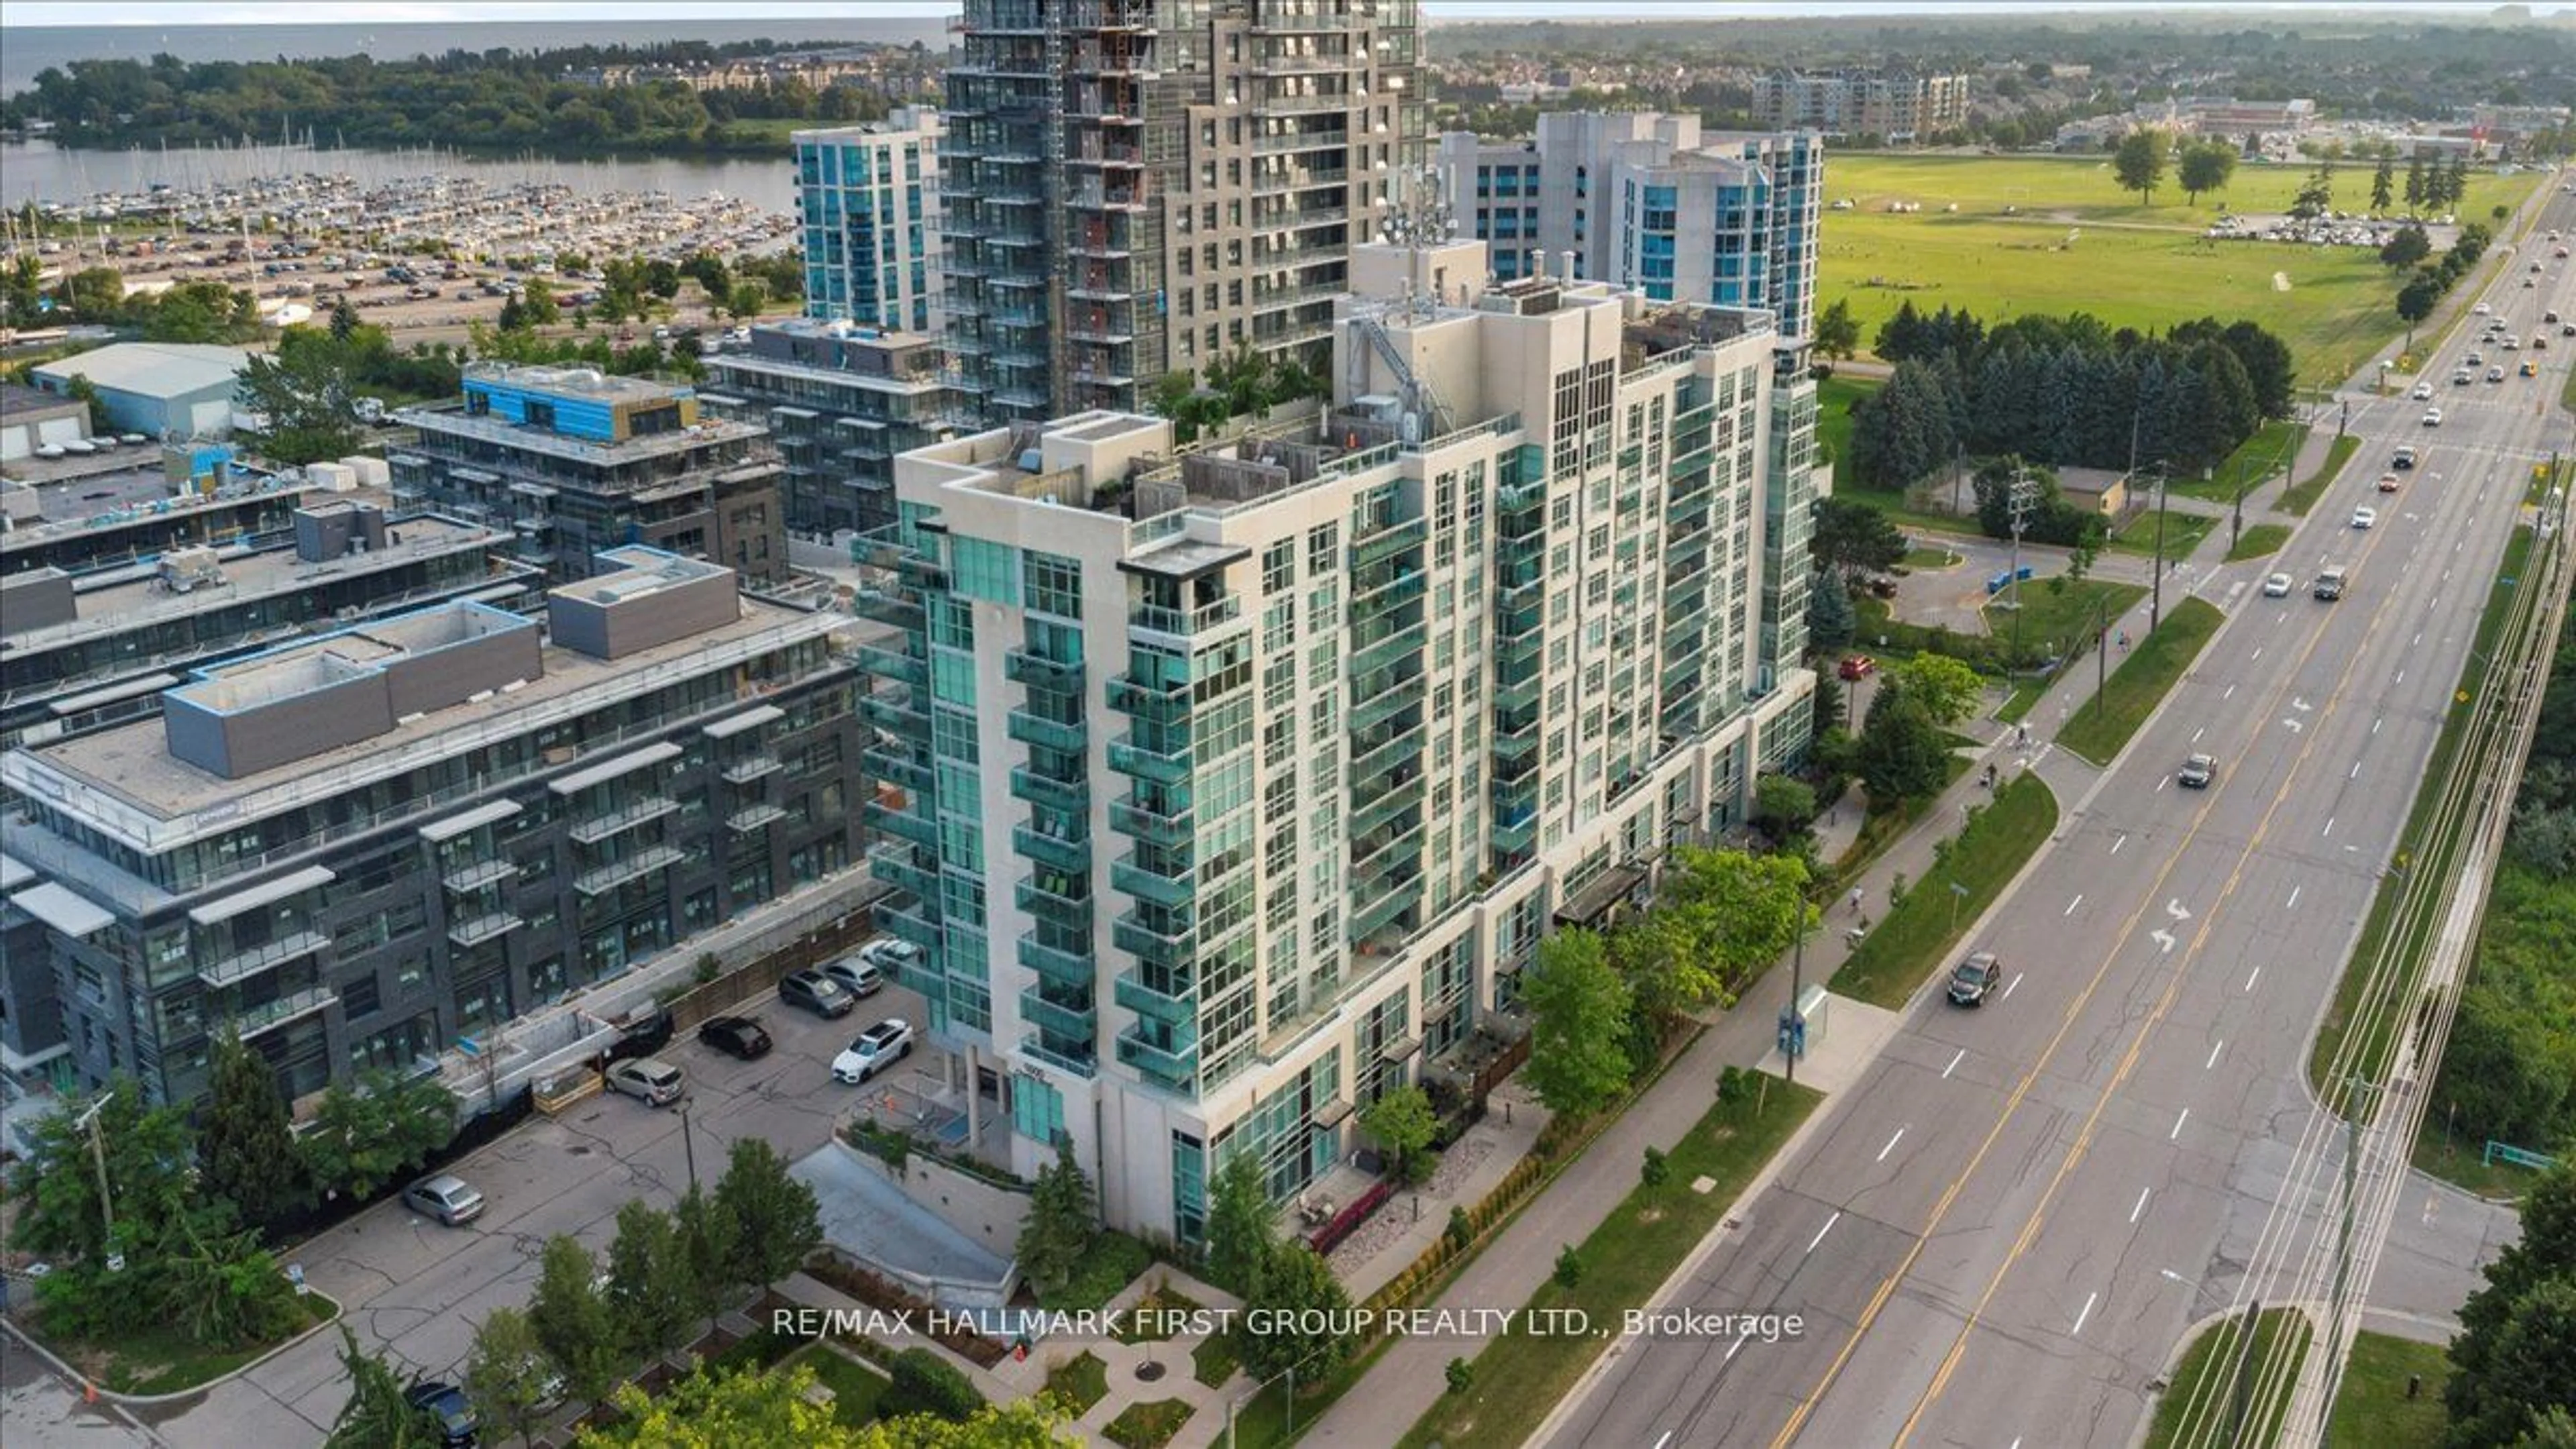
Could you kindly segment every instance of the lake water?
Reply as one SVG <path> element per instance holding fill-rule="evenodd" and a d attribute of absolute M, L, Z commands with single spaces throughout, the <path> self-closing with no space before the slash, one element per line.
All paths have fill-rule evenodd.
<path fill-rule="evenodd" d="M 796 190 L 792 163 L 783 145 L 776 160 L 743 157 L 556 160 L 539 157 L 510 159 L 417 150 L 399 152 L 289 147 L 68 150 L 44 141 L 0 144 L 0 204 L 13 208 L 29 200 L 71 202 L 103 192 L 138 194 L 159 183 L 182 190 L 261 177 L 313 173 L 352 175 L 364 184 L 432 173 L 472 177 L 498 184 L 545 182 L 565 184 L 582 193 L 661 191 L 680 198 L 718 192 L 782 213 L 794 213 Z"/>

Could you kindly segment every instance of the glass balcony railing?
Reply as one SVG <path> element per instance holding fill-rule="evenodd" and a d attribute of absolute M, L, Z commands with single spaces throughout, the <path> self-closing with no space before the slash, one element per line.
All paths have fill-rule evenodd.
<path fill-rule="evenodd" d="M 568 832 L 575 841 L 584 845 L 594 845 L 624 831 L 676 812 L 679 807 L 675 799 L 659 796 L 639 796 L 627 800 L 616 808 L 575 822 Z"/>
<path fill-rule="evenodd" d="M 1075 1041 L 1090 1041 L 1096 1033 L 1098 1015 L 1090 1005 L 1064 1001 L 1049 997 L 1040 987 L 1029 987 L 1020 992 L 1019 1003 L 1023 1019 L 1054 1036 Z"/>
<path fill-rule="evenodd" d="M 1057 885 L 1030 876 L 1019 881 L 1015 888 L 1015 899 L 1020 908 L 1065 930 L 1086 934 L 1091 928 L 1093 904 L 1090 898 L 1061 894 Z M 1061 889 L 1074 889 L 1071 882 L 1064 882 Z"/>
<path fill-rule="evenodd" d="M 1014 740 L 1070 753 L 1080 752 L 1085 748 L 1086 736 L 1083 724 L 1049 719 L 1020 710 L 1013 710 L 1006 715 L 1006 733 Z"/>
<path fill-rule="evenodd" d="M 577 892 L 586 897 L 599 896 L 679 862 L 685 858 L 685 853 L 676 847 L 657 845 L 641 850 L 630 856 L 609 862 L 576 876 L 574 883 Z"/>
<path fill-rule="evenodd" d="M 1118 948 L 1145 962 L 1176 970 L 1185 967 L 1195 956 L 1196 938 L 1194 930 L 1187 927 L 1171 929 L 1149 923 L 1135 910 L 1120 915 L 1113 924 L 1113 941 Z"/>
<path fill-rule="evenodd" d="M 1033 934 L 1024 934 L 1017 938 L 1017 957 L 1023 966 L 1051 980 L 1072 983 L 1089 983 L 1095 979 L 1095 964 L 1089 955 L 1044 944 Z"/>
<path fill-rule="evenodd" d="M 884 833 L 895 835 L 935 851 L 939 841 L 937 827 L 932 820 L 904 809 L 898 809 L 871 799 L 864 804 L 862 814 L 864 823 Z"/>
<path fill-rule="evenodd" d="M 1355 784 L 1370 781 L 1394 767 L 1421 754 L 1424 746 L 1422 735 L 1418 729 L 1399 729 L 1389 738 L 1373 746 L 1364 748 L 1364 740 L 1354 739 L 1352 748 L 1363 751 L 1353 757 L 1349 777 Z"/>
<path fill-rule="evenodd" d="M 883 589 L 861 589 L 855 595 L 853 609 L 858 616 L 913 632 L 920 632 L 925 626 L 925 608 L 918 600 L 903 594 Z"/>
<path fill-rule="evenodd" d="M 1131 971 L 1120 975 L 1113 986 L 1116 1005 L 1145 1017 L 1178 1027 L 1193 1027 L 1197 1018 L 1197 1003 L 1194 994 L 1173 994 L 1148 985 L 1139 974 Z"/>
<path fill-rule="evenodd" d="M 1111 801 L 1109 824 L 1112 830 L 1135 839 L 1163 846 L 1181 846 L 1190 843 L 1195 833 L 1194 811 L 1188 806 L 1174 806 L 1169 814 L 1129 799 Z"/>
<path fill-rule="evenodd" d="M 1078 691 L 1083 684 L 1084 668 L 1081 663 L 1056 660 L 1023 649 L 1005 651 L 1005 676 L 1015 682 L 1060 691 Z"/>
<path fill-rule="evenodd" d="M 1364 732 L 1421 703 L 1424 697 L 1424 683 L 1419 676 L 1393 684 L 1353 702 L 1349 717 L 1349 726 L 1353 731 Z"/>
<path fill-rule="evenodd" d="M 1081 778 L 1064 778 L 1023 767 L 1014 767 L 1010 773 L 1010 793 L 1015 798 L 1030 803 L 1075 813 L 1087 811 L 1090 797 L 1087 781 Z"/>
<path fill-rule="evenodd" d="M 1089 841 L 1063 838 L 1034 829 L 1025 823 L 1013 828 L 1014 849 L 1021 855 L 1036 862 L 1069 872 L 1088 872 L 1091 860 Z"/>
<path fill-rule="evenodd" d="M 1491 833 L 1492 848 L 1500 855 L 1515 855 L 1527 849 L 1534 840 L 1537 820 L 1535 810 L 1529 810 L 1510 820 L 1497 819 Z"/>
<path fill-rule="evenodd" d="M 781 770 L 784 766 L 774 755 L 754 754 L 733 760 L 720 771 L 721 778 L 730 784 L 740 786 L 754 783 Z"/>
<path fill-rule="evenodd" d="M 860 667 L 867 673 L 879 679 L 898 681 L 917 688 L 928 687 L 928 666 L 926 660 L 874 645 L 861 645 L 857 651 Z"/>
<path fill-rule="evenodd" d="M 929 733 L 928 715 L 914 706 L 909 698 L 890 693 L 871 693 L 861 700 L 861 716 L 871 724 L 909 739 L 927 740 Z"/>
<path fill-rule="evenodd" d="M 1352 549 L 1352 567 L 1363 568 L 1423 545 L 1427 531 L 1427 520 L 1418 517 L 1393 524 L 1356 541 Z"/>
<path fill-rule="evenodd" d="M 449 892 L 467 894 L 520 873 L 517 864 L 508 858 L 493 858 L 465 866 L 442 877 L 442 883 Z"/>
<path fill-rule="evenodd" d="M 862 752 L 862 772 L 869 777 L 894 784 L 910 791 L 926 791 L 931 789 L 935 776 L 927 762 L 893 750 L 873 749 Z"/>
<path fill-rule="evenodd" d="M 908 845 L 885 844 L 872 847 L 867 853 L 872 878 L 898 889 L 926 897 L 935 895 L 939 888 L 939 871 L 935 864 L 927 863 Z"/>
<path fill-rule="evenodd" d="M 1424 625 L 1417 619 L 1364 647 L 1356 648 L 1350 656 L 1350 665 L 1353 675 L 1363 677 L 1389 667 L 1408 656 L 1420 652 L 1424 639 Z"/>
<path fill-rule="evenodd" d="M 1191 704 L 1191 685 L 1185 680 L 1156 685 L 1143 683 L 1122 674 L 1110 680 L 1107 689 L 1107 701 L 1110 707 L 1138 718 L 1168 724 L 1186 722 Z"/>
<path fill-rule="evenodd" d="M 507 909 L 483 913 L 468 919 L 451 921 L 446 932 L 448 939 L 459 948 L 468 948 L 502 935 L 524 924 L 521 917 Z"/>
<path fill-rule="evenodd" d="M 289 1022 L 321 1010 L 339 998 L 337 992 L 329 987 L 312 987 L 244 1011 L 233 1017 L 234 1028 L 242 1039 L 247 1040 Z"/>
<path fill-rule="evenodd" d="M 875 907 L 879 925 L 888 933 L 922 948 L 925 952 L 935 952 L 943 945 L 940 924 L 927 912 L 920 899 L 902 903 L 881 903 Z"/>
<path fill-rule="evenodd" d="M 1165 1046 L 1140 1035 L 1138 1028 L 1132 1027 L 1116 1039 L 1116 1052 L 1121 1062 L 1168 1089 L 1186 1093 L 1194 1087 L 1197 1071 L 1197 1047 L 1195 1038 Z"/>
<path fill-rule="evenodd" d="M 1354 837 L 1363 836 L 1420 805 L 1424 799 L 1425 783 L 1421 776 L 1416 775 L 1364 804 L 1355 805 L 1350 814 L 1348 828 Z"/>
<path fill-rule="evenodd" d="M 763 801 L 746 806 L 727 815 L 726 823 L 729 830 L 746 834 L 759 830 L 786 817 L 787 813 L 784 808 L 774 803 Z"/>
<path fill-rule="evenodd" d="M 1115 890 L 1166 906 L 1185 906 L 1194 899 L 1195 883 L 1191 865 L 1186 859 L 1156 860 L 1150 857 L 1140 860 L 1137 854 L 1133 853 L 1113 863 L 1111 882 Z"/>
<path fill-rule="evenodd" d="M 1187 610 L 1146 603 L 1136 603 L 1130 611 L 1130 625 L 1137 629 L 1187 637 L 1242 618 L 1240 596 L 1229 595 Z"/>
<path fill-rule="evenodd" d="M 1072 1043 L 1063 1041 L 1051 1046 L 1040 1034 L 1032 1033 L 1021 1038 L 1020 1049 L 1023 1053 L 1058 1069 L 1087 1079 L 1095 1075 L 1097 1062 L 1087 1046 L 1078 1051 L 1072 1049 Z"/>
<path fill-rule="evenodd" d="M 283 937 L 235 952 L 201 967 L 198 973 L 200 981 L 209 986 L 228 986 L 285 963 L 317 952 L 330 943 L 330 935 L 317 930 L 301 930 Z"/>
<path fill-rule="evenodd" d="M 1107 755 L 1109 768 L 1120 773 L 1164 784 L 1179 784 L 1189 779 L 1193 766 L 1193 753 L 1190 745 L 1185 742 L 1162 748 L 1156 748 L 1137 743 L 1133 734 L 1109 744 Z"/>

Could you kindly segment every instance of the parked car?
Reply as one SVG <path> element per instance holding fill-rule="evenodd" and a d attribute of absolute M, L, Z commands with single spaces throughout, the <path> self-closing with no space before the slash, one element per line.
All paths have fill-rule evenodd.
<path fill-rule="evenodd" d="M 900 1018 L 889 1018 L 870 1027 L 853 1042 L 850 1048 L 837 1055 L 832 1065 L 833 1076 L 840 1083 L 855 1085 L 863 1082 L 908 1054 L 912 1047 L 913 1033 L 908 1023 Z"/>
<path fill-rule="evenodd" d="M 902 971 L 920 966 L 924 958 L 920 947 L 909 941 L 885 936 L 870 942 L 860 948 L 857 954 L 860 959 L 876 967 L 880 973 L 890 976 L 899 975 Z"/>
<path fill-rule="evenodd" d="M 413 1386 L 404 1397 L 412 1408 L 426 1413 L 435 1420 L 443 1449 L 475 1449 L 478 1443 L 478 1419 L 465 1393 L 455 1385 L 434 1381 L 424 1381 Z"/>
<path fill-rule="evenodd" d="M 406 1207 L 450 1227 L 460 1226 L 480 1216 L 487 1203 L 479 1191 L 452 1174 L 438 1174 L 415 1183 L 404 1191 L 402 1200 Z"/>
<path fill-rule="evenodd" d="M 885 976 L 872 962 L 857 955 L 833 960 L 818 969 L 855 998 L 865 998 L 881 990 L 885 983 Z"/>
<path fill-rule="evenodd" d="M 2213 781 L 2217 762 L 2213 756 L 2205 753 L 2195 753 L 2188 756 L 2177 775 L 2177 782 L 2187 788 L 2206 788 Z"/>
<path fill-rule="evenodd" d="M 2273 573 L 2265 580 L 2262 591 L 2265 596 L 2274 598 L 2287 597 L 2293 586 L 2293 579 L 2288 573 Z"/>
<path fill-rule="evenodd" d="M 2001 973 L 1999 959 L 1992 952 L 1977 952 L 1953 968 L 1947 990 L 1948 999 L 1954 1004 L 1973 1007 L 1980 1006 L 2000 983 Z"/>
<path fill-rule="evenodd" d="M 847 1015 L 856 1007 L 857 999 L 846 989 L 817 970 L 809 969 L 791 973 L 779 982 L 779 996 L 782 1003 L 811 1011 L 827 1019 L 836 1019 Z"/>
<path fill-rule="evenodd" d="M 698 1031 L 699 1042 L 743 1060 L 754 1060 L 769 1052 L 773 1045 L 772 1039 L 756 1019 L 742 1016 L 716 1016 L 702 1023 Z"/>
<path fill-rule="evenodd" d="M 665 1106 L 679 1101 L 685 1094 L 685 1078 L 680 1069 L 657 1058 L 647 1057 L 616 1063 L 607 1073 L 606 1084 L 610 1090 L 634 1097 L 652 1106 Z"/>
<path fill-rule="evenodd" d="M 674 1031 L 674 1022 L 667 1008 L 654 1005 L 643 1015 L 632 1018 L 623 1025 L 619 1037 L 609 1047 L 607 1054 L 611 1062 L 649 1056 L 658 1051 L 670 1041 Z"/>
<path fill-rule="evenodd" d="M 1868 655 L 1850 655 L 1841 662 L 1838 670 L 1839 678 L 1848 681 L 1857 681 L 1875 672 L 1875 661 Z"/>

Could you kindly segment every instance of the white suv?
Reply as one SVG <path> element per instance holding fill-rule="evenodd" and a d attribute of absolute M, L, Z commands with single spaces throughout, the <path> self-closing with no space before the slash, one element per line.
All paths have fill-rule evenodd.
<path fill-rule="evenodd" d="M 890 1018 L 870 1027 L 832 1061 L 832 1072 L 835 1080 L 848 1085 L 861 1084 L 910 1052 L 913 1034 L 910 1025 L 900 1018 Z"/>

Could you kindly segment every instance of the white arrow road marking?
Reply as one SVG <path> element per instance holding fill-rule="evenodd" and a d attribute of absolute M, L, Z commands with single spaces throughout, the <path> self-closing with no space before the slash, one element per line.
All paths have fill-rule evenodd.
<path fill-rule="evenodd" d="M 2176 944 L 2176 938 L 2169 932 L 2158 928 L 2150 933 L 2151 939 L 2157 944 L 2160 954 L 2168 954 Z"/>
<path fill-rule="evenodd" d="M 2189 910 L 2181 905 L 2178 898 L 2170 898 L 2164 908 L 2167 915 L 2171 918 L 2178 921 L 2191 919 L 2192 914 Z"/>
<path fill-rule="evenodd" d="M 2294 696 L 2292 702 L 2292 708 L 2296 711 L 2302 713 L 2311 712 L 2313 706 L 2302 698 Z"/>
<path fill-rule="evenodd" d="M 2303 732 L 2303 723 L 2297 719 L 2285 717 L 2281 722 L 2295 734 Z"/>

